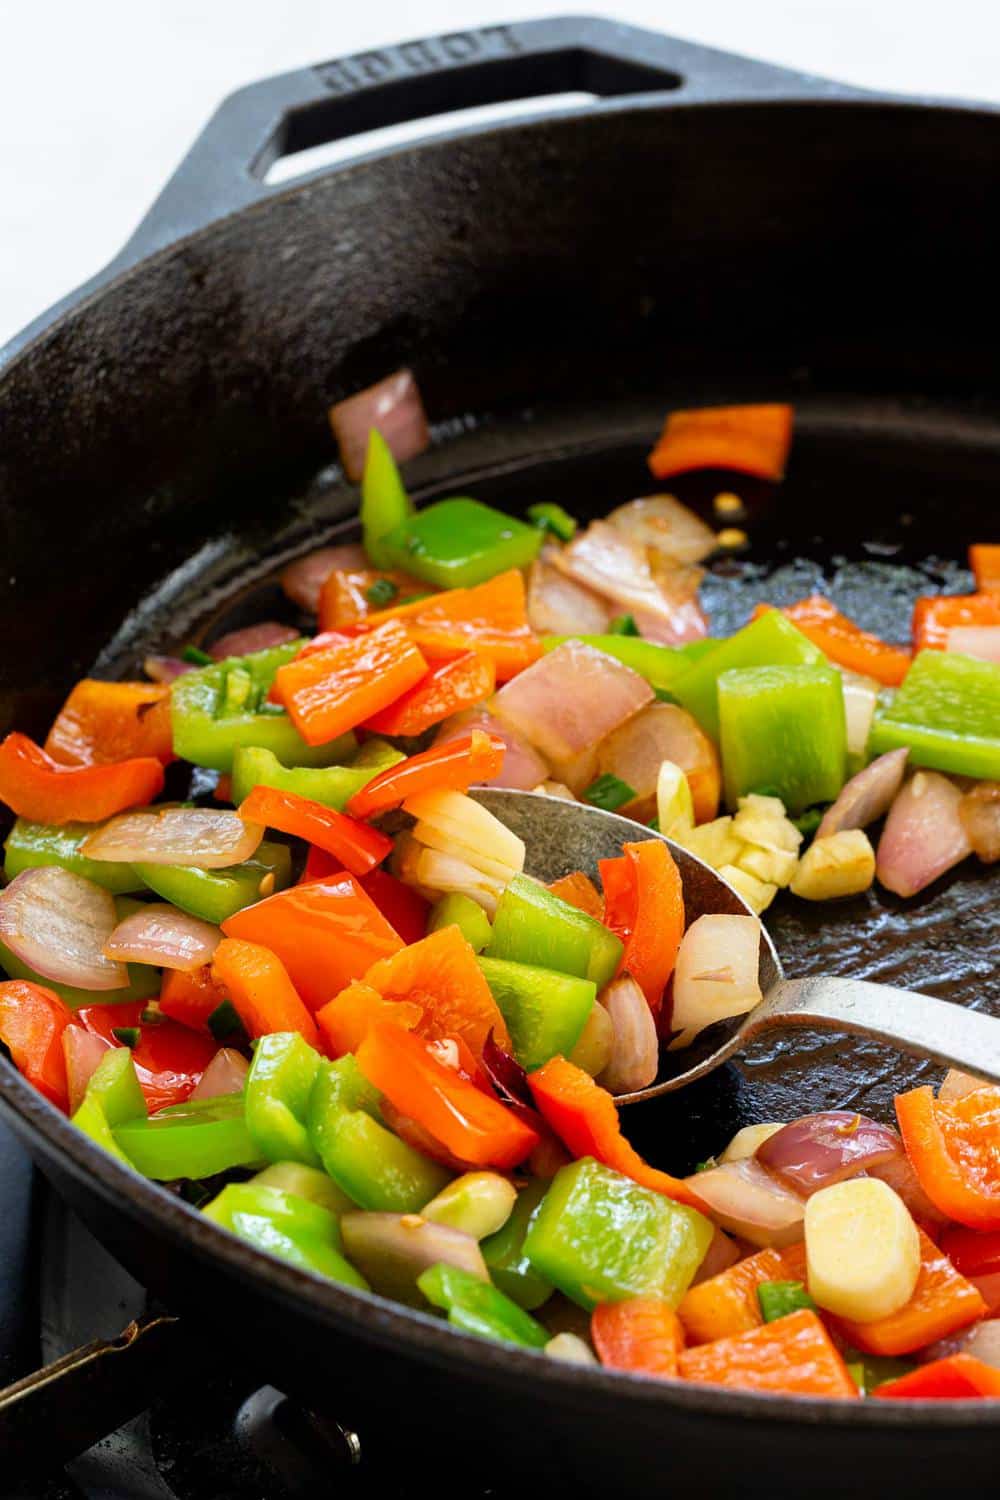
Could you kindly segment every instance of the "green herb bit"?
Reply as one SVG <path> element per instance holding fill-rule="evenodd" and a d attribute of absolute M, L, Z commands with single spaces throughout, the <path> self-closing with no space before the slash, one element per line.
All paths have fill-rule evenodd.
<path fill-rule="evenodd" d="M 209 653 L 193 645 L 188 645 L 183 648 L 181 656 L 184 661 L 199 666 L 212 665 L 214 660 Z"/>
<path fill-rule="evenodd" d="M 630 637 L 638 637 L 640 633 L 633 616 L 629 614 L 623 614 L 612 619 L 608 626 L 608 634 Z"/>
<path fill-rule="evenodd" d="M 159 1005 L 158 1001 L 154 1000 L 144 1007 L 140 1015 L 140 1022 L 144 1025 L 157 1025 L 163 1022 L 166 1018 Z"/>
<path fill-rule="evenodd" d="M 399 586 L 392 580 L 386 577 L 382 577 L 375 580 L 365 591 L 365 598 L 372 604 L 378 606 L 385 606 L 395 599 L 399 592 Z"/>
<path fill-rule="evenodd" d="M 121 1045 L 131 1049 L 136 1047 L 140 1040 L 141 1032 L 139 1027 L 117 1027 L 112 1029 L 112 1034 Z"/>
<path fill-rule="evenodd" d="M 614 811 L 635 799 L 637 794 L 634 789 L 622 780 L 609 773 L 600 775 L 582 794 L 582 799 L 592 805 L 608 811 Z"/>
<path fill-rule="evenodd" d="M 215 1039 L 220 1042 L 230 1039 L 236 1034 L 240 1033 L 245 1034 L 242 1022 L 230 1000 L 226 999 L 219 1004 L 210 1014 L 207 1019 L 208 1028 Z"/>
<path fill-rule="evenodd" d="M 765 1323 L 770 1323 L 797 1311 L 805 1309 L 815 1310 L 816 1305 L 801 1281 L 776 1281 L 760 1283 L 756 1289 L 761 1312 Z"/>
<path fill-rule="evenodd" d="M 816 833 L 825 813 L 828 804 L 808 808 L 798 817 L 791 819 L 794 825 L 807 840 Z"/>
<path fill-rule="evenodd" d="M 718 1164 L 717 1160 L 713 1155 L 695 1164 L 695 1170 L 696 1174 L 708 1171 L 714 1169 Z"/>
<path fill-rule="evenodd" d="M 577 531 L 577 522 L 564 508 L 555 503 L 547 502 L 530 506 L 527 510 L 527 514 L 532 523 L 541 530 L 550 532 L 563 542 L 570 542 Z"/>

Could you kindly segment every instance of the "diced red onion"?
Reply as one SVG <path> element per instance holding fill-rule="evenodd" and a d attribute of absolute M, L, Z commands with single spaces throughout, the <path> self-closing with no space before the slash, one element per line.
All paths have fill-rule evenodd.
<path fill-rule="evenodd" d="M 649 684 L 627 666 L 599 650 L 572 639 L 556 648 L 506 684 L 492 701 L 492 711 L 550 761 L 559 779 L 577 793 L 593 779 L 598 742 L 654 698 Z"/>
<path fill-rule="evenodd" d="M 247 627 L 226 633 L 211 644 L 208 651 L 215 661 L 220 661 L 235 656 L 244 656 L 289 642 L 298 638 L 301 633 L 287 625 L 273 621 L 264 621 Z"/>
<path fill-rule="evenodd" d="M 686 1178 L 689 1187 L 707 1207 L 718 1226 L 760 1248 L 788 1245 L 802 1239 L 804 1231 L 805 1198 L 790 1189 L 753 1159 L 722 1164 Z"/>
<path fill-rule="evenodd" d="M 285 594 L 304 611 L 313 614 L 318 612 L 320 594 L 324 583 L 331 573 L 338 570 L 353 571 L 369 568 L 369 561 L 363 547 L 357 544 L 346 544 L 318 549 L 297 560 L 284 569 L 280 581 Z"/>
<path fill-rule="evenodd" d="M 671 1028 L 680 1034 L 671 1044 L 671 1051 L 689 1045 L 700 1031 L 716 1022 L 747 1014 L 762 998 L 759 980 L 760 921 L 755 917 L 731 914 L 709 913 L 696 918 L 684 934 L 678 953 L 673 978 Z"/>
<path fill-rule="evenodd" d="M 659 494 L 635 499 L 613 510 L 605 519 L 632 541 L 654 550 L 675 563 L 697 563 L 714 551 L 717 545 L 716 533 L 701 518 L 670 494 Z"/>
<path fill-rule="evenodd" d="M 921 1351 L 919 1358 L 921 1363 L 929 1363 L 959 1354 L 971 1355 L 994 1368 L 1000 1369 L 1000 1318 L 989 1318 L 948 1337 L 940 1340 Z M 1000 1283 L 1000 1273 L 994 1278 Z"/>
<path fill-rule="evenodd" d="M 616 776 L 636 792 L 636 799 L 628 805 L 628 815 L 647 823 L 656 811 L 657 789 L 660 769 L 664 761 L 670 761 L 685 773 L 692 793 L 696 821 L 708 821 L 717 813 L 721 774 L 719 757 L 714 745 L 691 714 L 678 705 L 656 702 L 636 713 L 604 739 L 598 751 L 597 771 Z"/>
<path fill-rule="evenodd" d="M 948 630 L 945 650 L 951 653 L 959 653 L 982 660 L 1000 663 L 1000 625 L 990 626 L 957 626 Z"/>
<path fill-rule="evenodd" d="M 548 1127 L 531 1102 L 532 1098 L 525 1071 L 518 1062 L 496 1043 L 492 1028 L 484 1045 L 482 1056 L 483 1069 L 497 1097 L 519 1120 L 542 1137 L 550 1133 Z"/>
<path fill-rule="evenodd" d="M 849 780 L 823 818 L 815 836 L 821 838 L 846 830 L 863 828 L 885 815 L 901 789 L 909 752 L 908 748 L 900 748 L 881 755 Z"/>
<path fill-rule="evenodd" d="M 114 862 L 139 863 L 145 862 L 170 866 L 188 866 L 204 869 L 223 868 L 243 862 L 254 854 L 264 834 L 261 825 L 243 821 L 235 811 L 198 808 L 165 808 L 139 810 L 118 815 L 91 834 L 82 846 L 86 857 Z"/>
<path fill-rule="evenodd" d="M 434 740 L 435 745 L 467 736 L 473 727 L 503 739 L 506 748 L 500 773 L 487 784 L 521 790 L 531 790 L 549 775 L 549 767 L 524 738 L 494 716 L 484 707 L 474 707 L 451 717 L 443 723 Z"/>
<path fill-rule="evenodd" d="M 91 1078 L 108 1047 L 108 1041 L 76 1024 L 69 1024 L 61 1035 L 67 1075 L 70 1115 L 74 1114 L 82 1101 Z"/>
<path fill-rule="evenodd" d="M 164 655 L 149 655 L 145 658 L 143 666 L 146 674 L 153 681 L 163 684 L 169 684 L 178 677 L 194 670 L 193 664 L 188 663 L 177 657 Z"/>
<path fill-rule="evenodd" d="M 105 956 L 124 962 L 151 965 L 184 972 L 192 972 L 210 962 L 222 936 L 219 928 L 166 903 L 150 903 L 129 915 L 115 927 L 104 946 Z"/>
<path fill-rule="evenodd" d="M 962 796 L 959 806 L 959 815 L 964 829 L 974 851 L 984 863 L 993 863 L 1000 859 L 1000 781 L 983 781 L 976 784 Z"/>
<path fill-rule="evenodd" d="M 190 1097 L 194 1099 L 212 1098 L 238 1094 L 243 1091 L 249 1070 L 249 1063 L 240 1052 L 232 1048 L 222 1047 L 209 1063 Z"/>
<path fill-rule="evenodd" d="M 425 1302 L 415 1283 L 421 1272 L 436 1264 L 443 1264 L 457 1268 L 485 1283 L 489 1283 L 489 1274 L 477 1241 L 470 1235 L 448 1226 L 423 1219 L 418 1213 L 360 1212 L 344 1213 L 340 1223 L 345 1252 L 377 1293 L 411 1305 L 424 1306 Z"/>
<path fill-rule="evenodd" d="M 902 1141 L 895 1130 L 857 1113 L 845 1111 L 824 1111 L 795 1120 L 763 1142 L 756 1151 L 756 1160 L 796 1191 L 808 1196 L 820 1189 L 880 1166 L 903 1154 Z"/>
<path fill-rule="evenodd" d="M 539 634 L 598 634 L 606 631 L 614 610 L 598 594 L 560 571 L 551 561 L 555 550 L 548 547 L 532 565 L 529 577 L 527 600 L 527 612 L 530 625 Z"/>
<path fill-rule="evenodd" d="M 411 371 L 404 368 L 333 406 L 329 413 L 330 423 L 340 450 L 341 461 L 348 479 L 356 483 L 362 477 L 371 429 L 376 428 L 385 440 L 397 462 L 402 463 L 426 450 L 430 441 L 427 421 L 420 393 Z"/>
<path fill-rule="evenodd" d="M 114 900 L 107 890 L 61 867 L 40 867 L 23 870 L 0 895 L 0 938 L 19 959 L 47 979 L 83 989 L 105 991 L 124 988 L 129 983 L 125 966 L 104 956 L 104 945 L 117 924 Z"/>
<path fill-rule="evenodd" d="M 666 644 L 678 644 L 707 634 L 705 618 L 697 604 L 697 588 L 702 574 L 691 566 L 666 565 L 661 557 L 605 521 L 596 521 L 559 552 L 554 550 L 551 558 L 563 573 L 612 602 L 616 613 L 630 612 L 642 634 Z"/>
<path fill-rule="evenodd" d="M 882 885 L 902 897 L 913 896 L 964 859 L 973 851 L 959 812 L 963 794 L 954 783 L 940 773 L 920 770 L 905 784 L 892 805 L 878 846 L 876 875 Z"/>
<path fill-rule="evenodd" d="M 598 1079 L 600 1085 L 616 1096 L 644 1089 L 655 1080 L 659 1065 L 659 1046 L 655 1020 L 642 990 L 631 976 L 623 976 L 606 987 L 600 997 L 600 1001 L 610 1016 L 614 1032 L 614 1043 L 610 1061 Z"/>
<path fill-rule="evenodd" d="M 740 1259 L 740 1251 L 736 1242 L 722 1230 L 715 1226 L 714 1234 L 706 1254 L 693 1278 L 692 1285 L 696 1285 L 721 1274 Z"/>

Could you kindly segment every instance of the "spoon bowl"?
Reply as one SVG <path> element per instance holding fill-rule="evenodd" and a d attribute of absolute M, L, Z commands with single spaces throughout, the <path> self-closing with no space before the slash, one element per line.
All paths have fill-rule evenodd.
<path fill-rule="evenodd" d="M 661 1070 L 655 1082 L 644 1089 L 616 1096 L 618 1106 L 639 1102 L 681 1089 L 711 1073 L 767 1029 L 803 1027 L 861 1035 L 893 1045 L 901 1051 L 970 1073 L 990 1083 L 1000 1084 L 1000 1019 L 904 989 L 845 977 L 786 978 L 771 938 L 762 923 L 759 973 L 762 1001 L 746 1016 L 712 1026 L 685 1052 L 661 1053 Z M 754 914 L 738 894 L 708 865 L 671 840 L 626 818 L 595 807 L 547 795 L 499 788 L 478 788 L 470 794 L 525 842 L 527 872 L 548 883 L 577 868 L 597 880 L 599 860 L 619 856 L 623 844 L 658 838 L 669 846 L 681 875 L 687 925 L 705 913 Z"/>

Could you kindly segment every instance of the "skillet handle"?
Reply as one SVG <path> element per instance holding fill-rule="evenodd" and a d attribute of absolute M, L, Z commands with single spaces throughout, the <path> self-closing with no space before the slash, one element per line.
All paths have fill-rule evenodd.
<path fill-rule="evenodd" d="M 265 185 L 266 171 L 279 157 L 375 129 L 457 110 L 565 92 L 589 92 L 603 99 L 655 95 L 657 103 L 852 97 L 859 91 L 803 74 L 599 18 L 573 16 L 460 31 L 374 50 L 265 79 L 239 90 L 224 101 L 112 266 L 118 271 L 213 222 L 283 189 Z"/>

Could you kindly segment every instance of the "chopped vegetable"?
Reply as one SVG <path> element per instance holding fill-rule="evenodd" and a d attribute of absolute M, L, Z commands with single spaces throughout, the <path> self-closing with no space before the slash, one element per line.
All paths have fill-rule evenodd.
<path fill-rule="evenodd" d="M 1000 626 L 1000 600 L 992 591 L 970 595 L 930 596 L 918 599 L 914 606 L 912 628 L 915 651 L 933 650 L 944 651 L 948 649 L 950 632 L 956 628 Z"/>
<path fill-rule="evenodd" d="M 815 901 L 842 898 L 859 894 L 869 889 L 875 877 L 876 855 L 865 833 L 859 828 L 817 837 L 802 857 L 789 886 L 793 893 L 801 898 Z"/>
<path fill-rule="evenodd" d="M 386 1000 L 379 992 L 363 982 L 355 980 L 316 1013 L 316 1023 L 328 1043 L 330 1055 L 337 1057 L 356 1052 L 371 1026 L 378 1021 L 387 1021 L 410 1031 L 423 1023 L 423 1011 L 421 1005 L 405 1000 Z"/>
<path fill-rule="evenodd" d="M 355 876 L 364 876 L 385 859 L 393 847 L 391 839 L 366 824 L 292 792 L 257 786 L 241 805 L 240 818 L 252 825 L 261 824 L 301 838 L 333 855 Z"/>
<path fill-rule="evenodd" d="M 388 705 L 417 684 L 427 671 L 427 662 L 406 631 L 397 621 L 391 620 L 355 638 L 344 637 L 320 650 L 306 653 L 280 667 L 275 675 L 274 690 L 287 710 L 296 729 L 310 746 L 319 746 L 335 740 Z"/>
<path fill-rule="evenodd" d="M 765 1169 L 752 1158 L 710 1165 L 687 1180 L 688 1187 L 711 1214 L 718 1226 L 761 1248 L 773 1247 L 782 1248 L 802 1239 L 806 1200 Z"/>
<path fill-rule="evenodd" d="M 658 479 L 668 478 L 692 470 L 711 468 L 729 469 L 771 480 L 780 480 L 783 476 L 791 441 L 793 414 L 791 406 L 776 404 L 761 404 L 671 411 L 649 459 L 650 470 Z"/>
<path fill-rule="evenodd" d="M 153 964 L 164 968 L 191 971 L 200 969 L 210 961 L 221 938 L 219 929 L 172 906 L 160 903 L 149 903 L 119 922 L 104 943 L 103 954 L 115 961 Z"/>
<path fill-rule="evenodd" d="M 986 1087 L 949 1102 L 936 1101 L 930 1087 L 922 1087 L 896 1097 L 896 1111 L 906 1151 L 929 1198 L 948 1217 L 969 1227 L 985 1231 L 1000 1229 L 1000 1164 L 996 1144 L 1000 1127 L 1000 1089 Z"/>
<path fill-rule="evenodd" d="M 848 830 L 864 828 L 886 814 L 902 787 L 909 752 L 905 747 L 882 755 L 852 777 L 822 817 L 816 830 L 816 836 L 820 839 Z"/>
<path fill-rule="evenodd" d="M 841 613 L 831 601 L 820 595 L 814 595 L 793 605 L 784 607 L 781 612 L 821 649 L 830 660 L 854 673 L 873 678 L 885 686 L 899 686 L 911 666 L 911 656 L 908 650 L 888 644 L 869 632 L 863 630 Z M 771 607 L 758 605 L 758 614 Z"/>
<path fill-rule="evenodd" d="M 857 1399 L 859 1392 L 841 1357 L 815 1312 L 804 1309 L 735 1337 L 721 1339 L 684 1352 L 679 1361 L 679 1373 L 684 1380 L 742 1390 L 825 1397 L 829 1399 Z"/>
<path fill-rule="evenodd" d="M 726 671 L 718 678 L 718 709 L 726 794 L 730 808 L 735 807 L 739 798 L 763 786 L 772 787 L 788 809 L 797 814 L 811 804 L 834 800 L 845 782 L 846 733 L 840 677 L 833 669 L 819 666 L 768 666 Z"/>
<path fill-rule="evenodd" d="M 169 705 L 169 688 L 156 684 L 137 682 L 107 682 L 86 678 L 77 682 L 52 725 L 43 749 L 55 760 L 67 765 L 109 765 L 139 757 L 153 757 L 166 764 L 173 758 Z"/>
<path fill-rule="evenodd" d="M 548 1188 L 548 1182 L 534 1176 L 518 1193 L 517 1200 L 509 1217 L 501 1229 L 482 1241 L 481 1249 L 492 1279 L 497 1286 L 519 1306 L 528 1311 L 533 1311 L 547 1301 L 553 1290 L 552 1283 L 534 1269 L 524 1252 L 524 1242 Z"/>
<path fill-rule="evenodd" d="M 125 965 L 105 955 L 105 947 L 118 922 L 114 897 L 105 889 L 58 867 L 27 869 L 0 893 L 0 941 L 15 958 L 45 979 L 89 991 L 123 990 L 129 982 Z"/>
<path fill-rule="evenodd" d="M 494 1172 L 480 1171 L 466 1173 L 449 1184 L 422 1209 L 422 1217 L 435 1224 L 445 1225 L 478 1241 L 498 1233 L 508 1221 L 517 1201 L 517 1191 L 509 1179 Z"/>
<path fill-rule="evenodd" d="M 260 1161 L 260 1154 L 246 1127 L 243 1100 L 238 1096 L 225 1096 L 221 1098 L 184 1103 L 165 1108 L 150 1116 L 128 1120 L 113 1128 L 114 1141 L 139 1172 L 158 1181 L 170 1181 L 176 1178 L 205 1178 L 236 1167 L 252 1166 Z"/>
<path fill-rule="evenodd" d="M 632 976 L 624 975 L 607 986 L 599 997 L 611 1023 L 612 1047 L 606 1066 L 598 1073 L 600 1085 L 615 1096 L 643 1089 L 654 1082 L 659 1068 L 659 1045 L 655 1017 L 642 990 Z M 574 1051 L 573 1059 L 580 1063 Z"/>
<path fill-rule="evenodd" d="M 767 1320 L 759 1294 L 762 1285 L 778 1285 L 786 1275 L 785 1264 L 777 1250 L 768 1248 L 740 1260 L 722 1272 L 691 1287 L 678 1307 L 678 1314 L 688 1341 L 696 1345 L 736 1336 L 761 1326 Z"/>
<path fill-rule="evenodd" d="M 192 866 L 203 869 L 226 868 L 253 857 L 261 841 L 263 830 L 261 826 L 230 811 L 184 807 L 166 807 L 119 814 L 90 834 L 83 846 L 83 852 L 89 858 L 113 862 L 156 864 L 172 866 Z"/>
<path fill-rule="evenodd" d="M 615 776 L 605 773 L 600 776 L 580 793 L 582 800 L 604 810 L 613 812 L 635 800 L 636 794 L 635 789 Z"/>
<path fill-rule="evenodd" d="M 892 805 L 878 845 L 876 873 L 881 885 L 905 898 L 914 895 L 968 856 L 972 849 L 960 812 L 963 794 L 946 776 L 919 770 L 904 786 Z"/>
<path fill-rule="evenodd" d="M 715 647 L 677 676 L 671 685 L 671 690 L 678 702 L 693 715 L 712 739 L 718 740 L 720 732 L 718 698 L 719 677 L 729 671 L 778 666 L 826 666 L 823 654 L 797 627 L 776 611 L 769 611 Z"/>
<path fill-rule="evenodd" d="M 1000 859 L 1000 782 L 980 782 L 964 794 L 959 805 L 959 816 L 974 853 L 985 863 L 993 863 Z"/>
<path fill-rule="evenodd" d="M 508 1342 L 530 1348 L 543 1348 L 549 1341 L 548 1332 L 525 1311 L 490 1284 L 454 1267 L 439 1264 L 420 1274 L 417 1284 L 429 1302 L 447 1312 L 449 1324 L 461 1331 L 502 1342 Z"/>
<path fill-rule="evenodd" d="M 421 1215 L 348 1211 L 343 1215 L 340 1224 L 345 1249 L 352 1262 L 359 1268 L 374 1291 L 410 1306 L 425 1307 L 425 1301 L 418 1288 L 418 1279 L 423 1272 L 435 1265 L 445 1266 L 462 1272 L 487 1285 L 489 1278 L 479 1247 L 474 1238 L 443 1224 L 428 1221 Z"/>
<path fill-rule="evenodd" d="M 677 838 L 689 833 L 695 827 L 695 813 L 690 784 L 682 768 L 670 760 L 666 759 L 661 762 L 656 782 L 656 822 L 658 830 L 666 837 Z"/>
<path fill-rule="evenodd" d="M 318 1033 L 312 1016 L 300 998 L 291 978 L 277 953 L 256 942 L 243 940 L 229 936 L 216 947 L 212 968 L 213 978 L 224 988 L 250 1037 L 262 1037 L 272 1032 L 299 1032 L 312 1046 L 318 1042 Z"/>
<path fill-rule="evenodd" d="M 357 756 L 351 765 L 318 768 L 308 767 L 287 768 L 268 750 L 257 747 L 238 747 L 234 754 L 232 773 L 232 801 L 237 805 L 242 804 L 256 786 L 292 793 L 341 812 L 351 797 L 384 769 L 404 758 L 401 752 L 385 747 L 386 761 L 383 765 L 373 762 L 362 764 Z"/>
<path fill-rule="evenodd" d="M 407 367 L 401 369 L 341 401 L 329 408 L 329 420 L 347 478 L 354 483 L 361 479 L 373 431 L 379 433 L 392 457 L 400 463 L 423 452 L 429 446 L 430 438 L 421 396 L 413 374 Z"/>
<path fill-rule="evenodd" d="M 697 564 L 716 549 L 716 537 L 711 527 L 691 510 L 670 494 L 655 494 L 630 501 L 612 511 L 607 519 L 610 524 L 634 541 L 651 548 L 672 564 Z"/>
<path fill-rule="evenodd" d="M 202 1210 L 206 1216 L 255 1246 L 301 1269 L 313 1271 L 343 1285 L 362 1290 L 368 1290 L 367 1282 L 340 1252 L 341 1239 L 336 1216 L 320 1204 L 256 1180 L 246 1183 L 231 1183 Z"/>
<path fill-rule="evenodd" d="M 521 963 L 485 956 L 478 961 L 508 1027 L 517 1061 L 529 1072 L 558 1054 L 569 1055 L 577 1044 L 595 1001 L 596 987 L 591 980 Z"/>
<path fill-rule="evenodd" d="M 671 1047 L 688 1046 L 704 1028 L 720 1021 L 747 1014 L 762 998 L 759 978 L 760 924 L 756 917 L 711 913 L 706 913 L 696 919 L 686 931 L 678 949 L 673 984 L 673 1003 L 669 1025 L 680 1034 Z"/>
<path fill-rule="evenodd" d="M 364 727 L 371 732 L 396 736 L 418 736 L 450 716 L 489 698 L 495 688 L 495 666 L 490 660 L 474 651 L 470 651 L 440 663 L 432 663 L 426 675 L 412 688 L 366 721 Z"/>
<path fill-rule="evenodd" d="M 82 846 L 93 830 L 91 825 L 80 823 L 49 825 L 18 818 L 6 838 L 4 872 L 9 881 L 30 867 L 59 866 L 116 894 L 125 894 L 143 889 L 143 879 L 131 866 L 118 863 L 92 860 L 83 854 Z"/>
<path fill-rule="evenodd" d="M 72 1123 L 113 1156 L 132 1166 L 131 1160 L 116 1140 L 113 1132 L 116 1128 L 129 1122 L 146 1122 L 146 1104 L 129 1047 L 112 1047 L 106 1050 L 91 1075 L 82 1100 L 72 1115 Z"/>
<path fill-rule="evenodd" d="M 468 897 L 454 892 L 442 897 L 432 908 L 428 922 L 428 934 L 452 925 L 457 926 L 465 939 L 476 953 L 481 953 L 489 944 L 492 931 L 491 926 L 481 907 Z"/>
<path fill-rule="evenodd" d="M 362 547 L 354 543 L 317 549 L 289 565 L 280 576 L 281 586 L 290 599 L 304 611 L 313 615 L 317 613 L 322 586 L 332 572 L 365 569 L 369 561 Z"/>
<path fill-rule="evenodd" d="M 491 1031 L 497 1044 L 506 1049 L 511 1045 L 506 1024 L 472 948 L 456 926 L 448 926 L 374 964 L 364 975 L 365 983 L 389 1001 L 418 1004 L 424 1017 L 420 1024 L 421 1033 L 431 1038 L 460 1037 L 467 1045 L 475 1058 L 480 1059 Z"/>
<path fill-rule="evenodd" d="M 809 1291 L 819 1306 L 853 1322 L 873 1322 L 896 1314 L 912 1299 L 922 1265 L 918 1230 L 900 1198 L 880 1180 L 860 1177 L 819 1189 L 809 1198 L 805 1212 L 805 1237 Z"/>
<path fill-rule="evenodd" d="M 365 551 L 376 566 L 390 567 L 390 558 L 382 540 L 412 514 L 413 506 L 403 485 L 391 448 L 377 428 L 372 426 L 368 433 L 367 448 L 361 480 L 361 498 L 360 515 Z M 380 604 L 388 601 L 381 598 Z"/>
<path fill-rule="evenodd" d="M 97 823 L 132 805 L 150 802 L 163 790 L 164 778 L 162 762 L 152 757 L 138 757 L 107 765 L 62 765 L 20 732 L 9 733 L 0 744 L 0 799 L 18 816 L 39 823 L 58 825 L 77 822 Z"/>
<path fill-rule="evenodd" d="M 497 682 L 504 682 L 536 660 L 542 651 L 528 623 L 523 574 L 516 568 L 501 573 L 476 587 L 451 589 L 428 599 L 398 605 L 369 617 L 368 626 L 376 626 L 392 618 L 403 622 L 415 644 L 430 658 L 438 659 L 472 650 L 493 662 Z"/>
<path fill-rule="evenodd" d="M 875 1174 L 878 1169 L 902 1155 L 902 1140 L 892 1128 L 852 1111 L 832 1110 L 804 1116 L 782 1127 L 766 1127 L 767 1134 L 758 1142 L 754 1153 L 759 1163 L 782 1179 L 788 1186 L 806 1196 L 820 1189 L 866 1172 Z"/>
<path fill-rule="evenodd" d="M 677 1315 L 661 1298 L 649 1296 L 598 1304 L 591 1316 L 591 1337 L 602 1364 L 611 1368 L 649 1376 L 672 1379 L 677 1377 L 679 1356 L 684 1346 L 684 1332 Z"/>
<path fill-rule="evenodd" d="M 238 865 L 217 869 L 140 862 L 133 866 L 107 866 L 111 868 L 134 869 L 149 888 L 168 901 L 195 916 L 218 925 L 237 912 L 266 896 L 287 887 L 291 877 L 291 855 L 287 845 L 261 840 L 251 858 Z"/>
<path fill-rule="evenodd" d="M 311 1142 L 308 1130 L 309 1104 L 321 1058 L 297 1031 L 285 1031 L 259 1037 L 245 1088 L 246 1125 L 262 1157 L 270 1162 L 298 1162 L 308 1166 L 319 1166 L 319 1157 Z"/>
<path fill-rule="evenodd" d="M 1000 544 L 979 543 L 969 547 L 969 564 L 974 574 L 977 592 L 1000 592 Z"/>
<path fill-rule="evenodd" d="M 543 541 L 539 529 L 493 508 L 467 498 L 450 498 L 431 504 L 379 537 L 378 550 L 382 559 L 442 589 L 474 587 L 507 570 L 526 567 L 537 555 Z"/>
<path fill-rule="evenodd" d="M 466 791 L 469 786 L 489 779 L 501 769 L 505 749 L 503 741 L 474 728 L 469 736 L 447 741 L 388 768 L 353 796 L 347 805 L 347 811 L 356 818 L 371 818 L 410 799 L 431 791 L 451 790 Z"/>
<path fill-rule="evenodd" d="M 549 554 L 554 565 L 570 579 L 603 597 L 612 616 L 628 612 L 644 637 L 672 646 L 699 639 L 707 634 L 707 621 L 697 599 L 701 570 L 692 566 L 682 566 L 629 534 L 629 530 L 596 520 L 566 546 Z"/>
<path fill-rule="evenodd" d="M 881 1399 L 965 1399 L 979 1397 L 1000 1398 L 1000 1371 L 969 1354 L 957 1354 L 924 1365 L 908 1374 L 880 1385 L 872 1394 Z"/>
<path fill-rule="evenodd" d="M 666 844 L 657 839 L 624 845 L 621 858 L 599 861 L 605 900 L 605 922 L 625 945 L 620 967 L 636 979 L 655 1017 L 659 1014 L 664 989 L 673 971 L 684 927 L 683 889 L 678 868 Z M 599 990 L 608 979 L 596 977 Z"/>
<path fill-rule="evenodd" d="M 1000 779 L 1000 665 L 946 652 L 923 650 L 918 653 L 903 685 L 890 703 L 877 711 L 872 729 L 871 749 L 876 755 L 901 746 L 909 747 L 911 764 L 981 778 Z M 996 599 L 1000 610 L 1000 596 L 988 596 Z"/>
<path fill-rule="evenodd" d="M 577 521 L 561 506 L 551 502 L 543 502 L 528 507 L 527 514 L 532 523 L 540 530 L 552 533 L 559 541 L 566 542 L 572 540 L 577 528 Z"/>
<path fill-rule="evenodd" d="M 52 1103 L 64 1110 L 68 1107 L 69 1097 L 63 1035 L 73 1015 L 57 994 L 44 986 L 23 980 L 12 979 L 0 982 L 0 1040 L 9 1052 L 18 1070 Z"/>
<path fill-rule="evenodd" d="M 509 881 L 498 904 L 491 937 L 485 956 L 548 969 L 590 980 L 600 989 L 613 977 L 623 952 L 622 942 L 603 925 L 525 876 L 519 874 Z"/>

